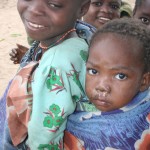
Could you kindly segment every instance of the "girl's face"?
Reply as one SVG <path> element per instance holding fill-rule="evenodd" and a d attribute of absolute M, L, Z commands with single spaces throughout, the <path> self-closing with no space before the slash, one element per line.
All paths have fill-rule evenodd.
<path fill-rule="evenodd" d="M 18 2 L 17 7 L 20 15 L 23 22 L 28 35 L 33 39 L 40 41 L 47 41 L 47 40 L 52 42 L 56 40 L 61 34 L 63 34 L 74 27 L 75 22 L 78 17 L 82 17 L 80 16 L 81 2 L 78 0 L 18 0 Z"/>
<path fill-rule="evenodd" d="M 142 92 L 143 83 L 145 79 L 143 72 L 144 64 L 141 58 L 142 52 L 137 45 L 137 41 L 132 40 L 131 38 L 128 40 L 122 39 L 118 36 L 114 36 L 110 34 L 103 34 L 99 40 L 98 36 L 94 44 L 91 45 L 89 53 L 89 57 L 87 62 L 86 71 L 87 69 L 86 76 L 86 93 L 89 98 L 90 102 L 92 102 L 99 110 L 104 111 L 111 111 L 122 107 L 128 104 L 133 98 L 141 89 Z"/>
<path fill-rule="evenodd" d="M 145 24 L 150 28 L 150 1 L 148 0 L 144 0 L 143 2 L 142 0 L 142 5 L 138 7 L 137 8 L 133 17 L 141 20 L 142 23 Z"/>
<path fill-rule="evenodd" d="M 120 12 L 121 0 L 91 0 L 90 8 L 89 9 L 85 16 L 83 16 L 83 20 L 88 23 L 94 26 L 94 27 L 99 28 L 107 22 L 113 19 L 121 17 L 120 16 Z"/>

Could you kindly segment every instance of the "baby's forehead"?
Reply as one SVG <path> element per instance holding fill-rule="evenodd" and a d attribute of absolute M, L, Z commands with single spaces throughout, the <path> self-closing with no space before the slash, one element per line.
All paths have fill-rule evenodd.
<path fill-rule="evenodd" d="M 137 38 L 130 35 L 118 34 L 120 33 L 112 32 L 106 32 L 104 33 L 99 33 L 95 38 L 91 44 L 91 46 L 90 47 L 96 44 L 100 43 L 100 41 L 105 41 L 103 40 L 107 41 L 105 40 L 109 41 L 113 41 L 113 43 L 117 45 L 120 44 L 120 45 L 122 44 L 126 50 L 127 49 L 131 51 L 131 52 L 133 51 L 136 55 L 143 54 L 144 54 L 144 50 L 143 50 L 144 48 L 142 43 Z"/>

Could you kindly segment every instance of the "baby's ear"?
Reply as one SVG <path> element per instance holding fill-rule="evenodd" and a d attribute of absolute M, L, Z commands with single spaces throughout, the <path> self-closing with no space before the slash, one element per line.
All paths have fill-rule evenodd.
<path fill-rule="evenodd" d="M 90 0 L 84 0 L 81 5 L 80 15 L 79 13 L 80 16 L 78 17 L 80 18 L 86 14 L 89 8 L 90 4 Z"/>
<path fill-rule="evenodd" d="M 150 72 L 148 72 L 144 74 L 143 77 L 141 84 L 140 90 L 141 92 L 144 91 L 150 87 Z"/>

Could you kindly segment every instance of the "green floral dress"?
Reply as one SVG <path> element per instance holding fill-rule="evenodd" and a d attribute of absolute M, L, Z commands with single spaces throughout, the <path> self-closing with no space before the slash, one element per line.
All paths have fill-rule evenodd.
<path fill-rule="evenodd" d="M 56 150 L 63 149 L 63 137 L 66 126 L 67 121 L 67 117 L 74 112 L 76 106 L 76 102 L 84 96 L 85 76 L 85 63 L 87 56 L 88 46 L 84 40 L 78 37 L 74 37 L 66 40 L 60 44 L 51 48 L 44 53 L 34 72 L 31 70 L 32 74 L 32 78 L 28 78 L 27 82 L 27 86 L 28 100 L 24 100 L 25 104 L 20 104 L 15 106 L 16 111 L 19 110 L 18 115 L 19 116 L 25 112 L 29 112 L 25 114 L 30 114 L 30 117 L 24 114 L 20 119 L 24 118 L 24 121 L 21 123 L 26 127 L 18 132 L 14 132 L 16 126 L 11 124 L 13 133 L 10 129 L 10 134 L 15 137 L 19 134 L 17 138 L 11 140 L 18 145 L 18 141 L 15 139 L 20 139 L 19 143 L 26 137 L 28 136 L 27 140 L 27 144 L 31 150 Z M 23 86 L 26 79 L 22 79 L 28 73 L 20 73 L 19 77 L 16 77 L 17 85 L 21 87 Z M 35 63 L 34 62 L 22 69 L 27 69 Z M 16 101 L 10 98 L 11 102 L 9 106 L 12 106 L 12 101 Z M 21 110 L 16 108 L 22 106 Z M 23 80 L 20 83 L 20 78 Z M 14 86 L 12 90 L 15 90 Z M 12 116 L 10 120 L 13 120 Z M 15 92 L 10 92 L 13 94 Z M 22 130 L 23 134 L 21 135 Z M 21 98 L 24 96 L 20 96 Z"/>

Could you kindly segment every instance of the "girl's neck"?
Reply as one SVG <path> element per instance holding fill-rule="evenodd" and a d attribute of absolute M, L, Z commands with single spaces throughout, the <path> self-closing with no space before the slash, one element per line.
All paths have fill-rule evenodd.
<path fill-rule="evenodd" d="M 40 41 L 39 47 L 40 47 L 44 50 L 42 51 L 46 51 L 50 48 L 54 46 L 59 44 L 65 40 L 69 38 L 76 37 L 77 35 L 75 31 L 76 31 L 74 28 L 70 30 L 52 39 L 44 41 Z"/>

